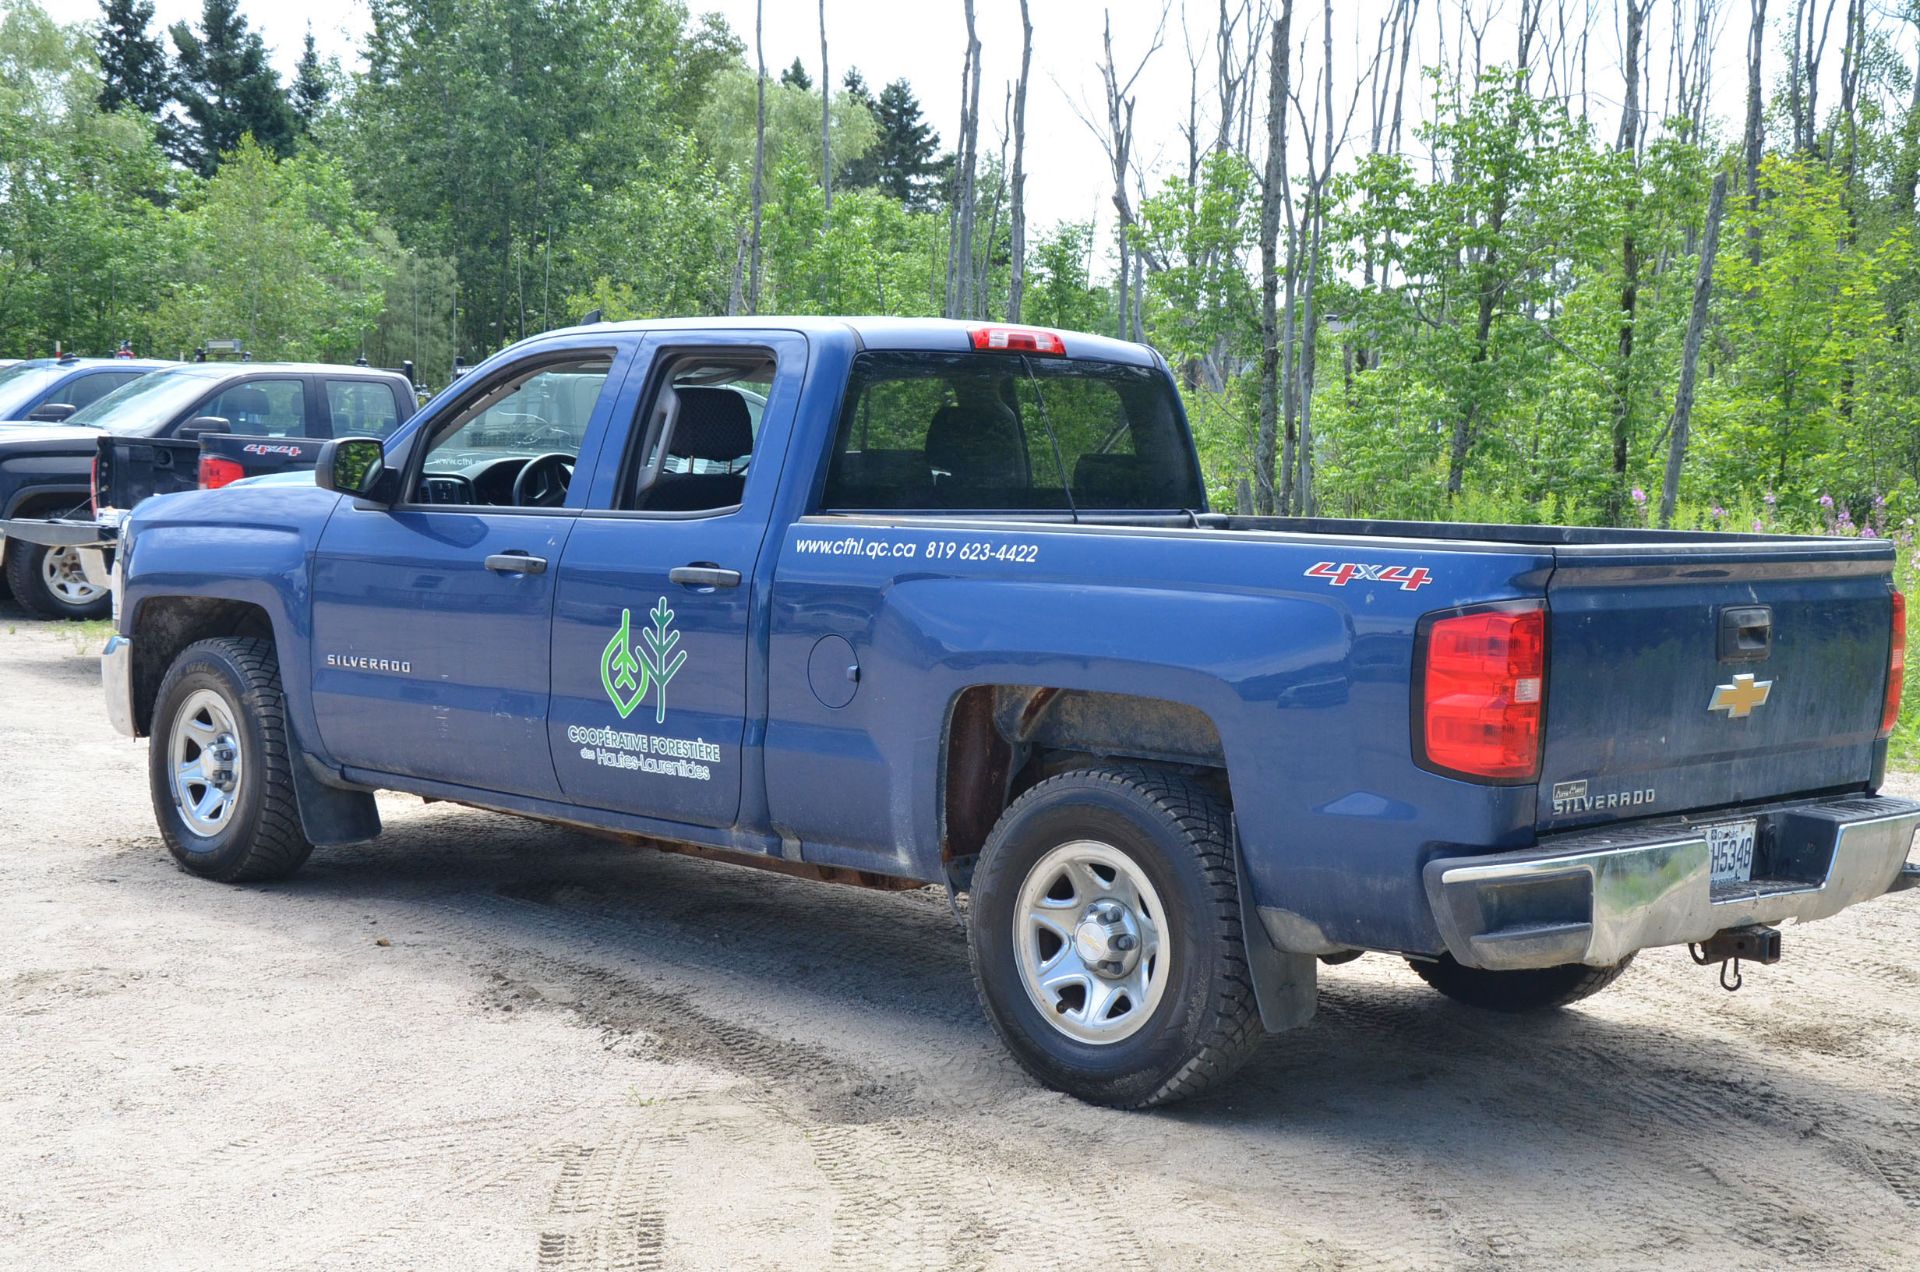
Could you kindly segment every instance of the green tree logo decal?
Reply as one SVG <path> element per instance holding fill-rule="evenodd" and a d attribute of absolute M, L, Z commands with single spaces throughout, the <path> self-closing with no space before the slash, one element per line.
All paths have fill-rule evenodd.
<path fill-rule="evenodd" d="M 688 657 L 684 650 L 675 651 L 681 636 L 671 628 L 675 615 L 662 596 L 649 614 L 654 624 L 641 632 L 640 648 L 636 649 L 631 634 L 631 611 L 623 608 L 621 625 L 603 650 L 600 667 L 603 688 L 623 720 L 631 715 L 652 687 L 659 689 L 656 701 L 656 723 L 663 725 L 666 713 L 666 688 Z"/>

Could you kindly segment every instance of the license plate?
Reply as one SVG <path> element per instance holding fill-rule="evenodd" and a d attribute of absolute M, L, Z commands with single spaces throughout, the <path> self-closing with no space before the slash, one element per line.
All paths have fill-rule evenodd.
<path fill-rule="evenodd" d="M 1757 820 L 1751 820 L 1705 826 L 1706 840 L 1710 855 L 1712 884 L 1747 882 L 1751 879 L 1755 849 Z"/>

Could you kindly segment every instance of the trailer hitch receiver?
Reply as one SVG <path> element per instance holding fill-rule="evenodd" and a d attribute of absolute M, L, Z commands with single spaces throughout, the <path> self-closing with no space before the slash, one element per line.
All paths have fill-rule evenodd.
<path fill-rule="evenodd" d="M 1721 964 L 1721 985 L 1730 992 L 1738 990 L 1744 983 L 1739 964 L 1746 961 L 1764 965 L 1776 964 L 1781 959 L 1781 936 L 1776 928 L 1760 924 L 1724 929 L 1704 942 L 1688 945 L 1689 952 L 1696 964 L 1703 966 Z"/>

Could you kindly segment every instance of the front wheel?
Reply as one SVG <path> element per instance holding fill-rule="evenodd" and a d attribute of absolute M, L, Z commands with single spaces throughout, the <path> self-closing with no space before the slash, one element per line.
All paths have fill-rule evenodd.
<path fill-rule="evenodd" d="M 976 987 L 990 1021 L 1021 1065 L 1047 1086 L 1099 1104 L 1144 1108 L 1193 1095 L 1233 1073 L 1258 1047 L 1261 1031 L 1244 948 L 1229 814 L 1216 798 L 1185 778 L 1131 766 L 1091 768 L 1055 776 L 1024 793 L 1001 817 L 982 852 L 973 880 L 968 939 Z"/>
<path fill-rule="evenodd" d="M 72 620 L 93 620 L 107 617 L 111 610 L 111 590 L 91 583 L 82 567 L 79 549 L 69 546 L 54 547 L 18 541 L 7 546 L 6 579 L 18 603 L 30 612 L 48 618 Z"/>
<path fill-rule="evenodd" d="M 292 776 L 293 755 L 288 741 L 277 661 L 272 643 L 259 639 L 217 638 L 190 645 L 171 665 L 157 695 L 149 754 L 150 787 L 159 829 L 176 862 L 189 872 L 223 882 L 279 879 L 294 873 L 312 850 L 301 829 Z"/>
<path fill-rule="evenodd" d="M 1466 967 L 1446 954 L 1435 960 L 1408 960 L 1414 971 L 1430 986 L 1455 1001 L 1490 1010 L 1516 1014 L 1557 1009 L 1594 995 L 1612 984 L 1631 965 L 1633 954 L 1615 964 L 1604 967 L 1570 964 L 1538 969 L 1496 971 Z"/>

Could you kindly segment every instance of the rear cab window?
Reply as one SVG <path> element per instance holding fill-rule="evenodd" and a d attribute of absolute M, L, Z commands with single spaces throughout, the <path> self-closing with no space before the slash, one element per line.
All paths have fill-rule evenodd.
<path fill-rule="evenodd" d="M 306 417 L 306 384 L 300 378 L 264 378 L 240 382 L 223 389 L 199 408 L 197 416 L 219 418 L 227 421 L 226 432 L 233 435 L 271 437 L 294 437 L 309 436 Z"/>
<path fill-rule="evenodd" d="M 824 511 L 915 510 L 980 511 L 1190 511 L 1204 508 L 1204 491 L 1170 380 L 1156 369 L 1115 363 L 1002 353 L 874 352 L 862 353 L 855 359 L 822 500 Z"/>
<path fill-rule="evenodd" d="M 326 378 L 323 384 L 332 437 L 369 437 L 385 439 L 397 428 L 400 421 L 399 409 L 394 386 L 384 381 Z"/>

